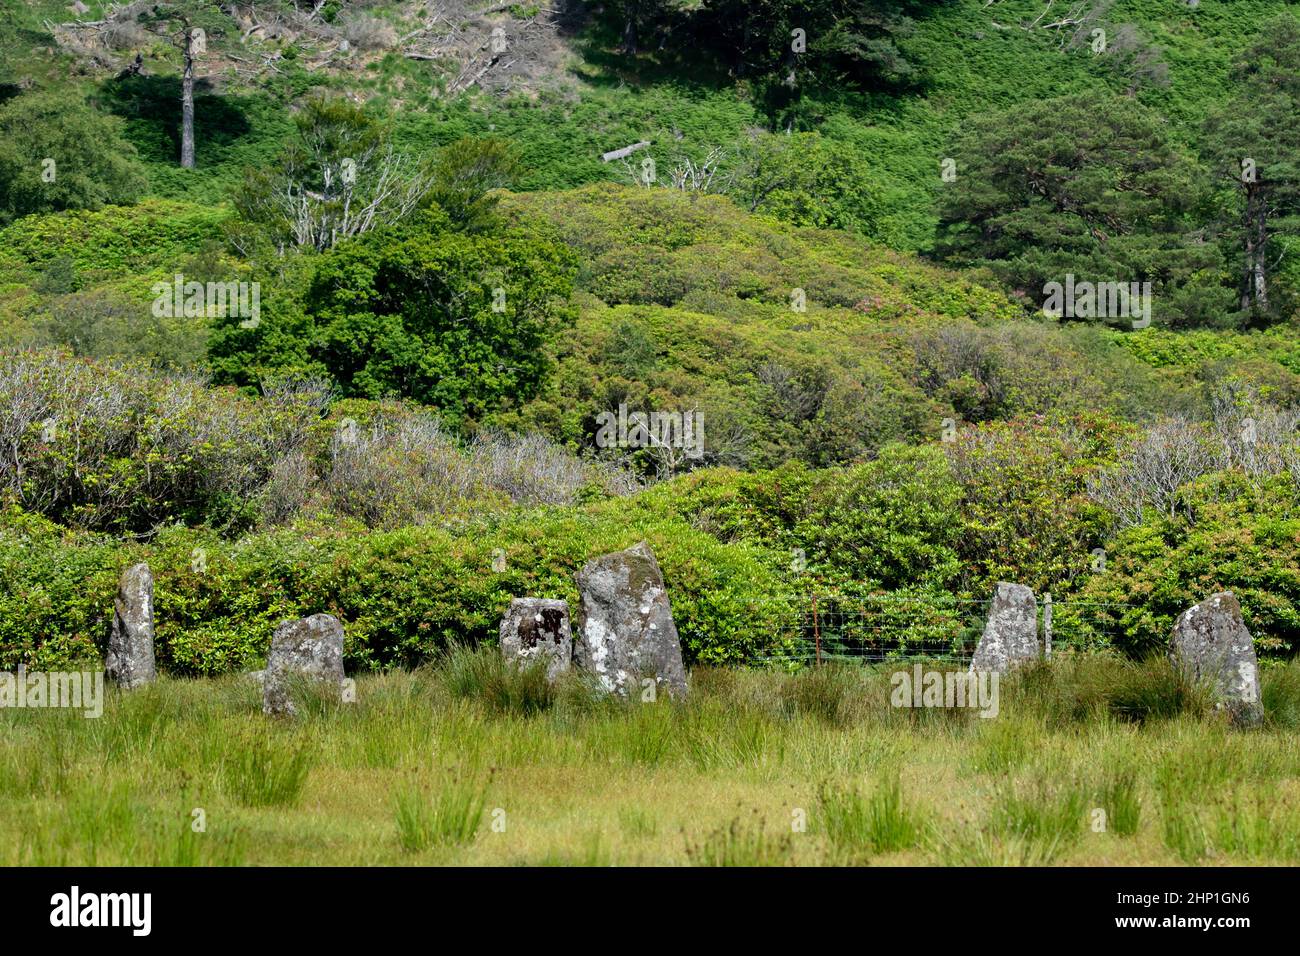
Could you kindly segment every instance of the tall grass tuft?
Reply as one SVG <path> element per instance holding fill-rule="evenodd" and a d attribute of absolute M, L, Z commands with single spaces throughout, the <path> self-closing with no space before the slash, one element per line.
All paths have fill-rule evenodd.
<path fill-rule="evenodd" d="M 975 769 L 992 774 L 1004 774 L 1015 770 L 1022 766 L 1032 752 L 1033 745 L 1041 734 L 1040 729 L 1023 719 L 999 719 L 983 722 L 976 740 L 974 763 Z"/>
<path fill-rule="evenodd" d="M 850 712 L 850 701 L 856 689 L 859 697 L 861 693 L 860 682 L 860 667 L 832 664 L 808 668 L 792 676 L 781 686 L 780 693 L 783 708 L 789 715 L 808 716 L 838 726 L 846 721 Z"/>
<path fill-rule="evenodd" d="M 220 776 L 223 789 L 243 805 L 251 807 L 293 806 L 298 802 L 315 759 L 313 749 L 304 741 L 281 737 L 273 728 L 255 728 L 235 736 L 228 744 L 220 764 Z"/>
<path fill-rule="evenodd" d="M 1113 683 L 1107 694 L 1109 710 L 1117 716 L 1140 722 L 1186 715 L 1201 717 L 1213 710 L 1211 691 L 1207 686 L 1189 681 L 1180 669 L 1164 656 L 1155 656 L 1140 662 L 1126 662 L 1113 674 Z"/>
<path fill-rule="evenodd" d="M 1164 845 L 1174 853 L 1183 863 L 1193 864 L 1201 862 L 1211 854 L 1212 848 L 1208 831 L 1194 804 L 1176 793 L 1166 791 L 1161 794 L 1162 822 L 1162 834 Z"/>
<path fill-rule="evenodd" d="M 1005 837 L 1017 837 L 1039 847 L 1046 856 L 1049 848 L 1064 848 L 1074 843 L 1081 834 L 1088 802 L 1084 790 L 1070 781 L 1053 780 L 1044 773 L 1038 773 L 1026 784 L 1003 783 L 996 788 L 990 822 L 993 831 Z"/>
<path fill-rule="evenodd" d="M 792 838 L 787 834 L 775 839 L 765 832 L 764 822 L 760 819 L 747 823 L 736 817 L 727 825 L 711 832 L 699 843 L 687 847 L 688 858 L 692 865 L 710 867 L 766 867 L 783 865 L 789 861 Z"/>
<path fill-rule="evenodd" d="M 1141 815 L 1141 802 L 1137 790 L 1137 774 L 1131 767 L 1125 767 L 1118 770 L 1113 770 L 1107 775 L 1099 789 L 1098 800 L 1106 815 L 1106 826 L 1108 831 L 1121 836 L 1132 836 L 1137 832 Z"/>
<path fill-rule="evenodd" d="M 1045 841 L 1013 835 L 994 834 L 982 829 L 972 829 L 951 834 L 937 832 L 931 842 L 931 851 L 935 861 L 944 866 L 1019 867 L 1036 867 L 1050 865 L 1057 857 L 1061 849 L 1060 841 Z"/>
<path fill-rule="evenodd" d="M 1261 697 L 1268 726 L 1291 730 L 1300 729 L 1300 661 L 1293 660 L 1284 665 L 1267 667 L 1261 671 Z"/>
<path fill-rule="evenodd" d="M 881 783 L 869 797 L 864 797 L 854 788 L 822 787 L 818 795 L 822 822 L 829 841 L 837 852 L 853 857 L 868 851 L 872 853 L 888 853 L 913 848 L 920 842 L 922 828 L 918 815 L 905 801 L 899 776 L 896 770 Z"/>
<path fill-rule="evenodd" d="M 547 677 L 547 663 L 543 657 L 524 663 L 505 660 L 499 649 L 490 646 L 472 647 L 456 643 L 450 647 L 442 663 L 440 674 L 449 693 L 454 697 L 476 700 L 494 712 L 531 714 L 549 710 L 556 702 L 556 690 Z"/>
<path fill-rule="evenodd" d="M 486 787 L 475 783 L 451 780 L 432 794 L 421 788 L 411 788 L 399 791 L 395 799 L 395 814 L 398 842 L 405 852 L 420 852 L 435 846 L 463 846 L 473 841 L 479 829 L 486 801 Z"/>

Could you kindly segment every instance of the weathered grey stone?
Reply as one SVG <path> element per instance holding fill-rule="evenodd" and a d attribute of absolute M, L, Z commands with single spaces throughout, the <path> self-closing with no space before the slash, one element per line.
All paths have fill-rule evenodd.
<path fill-rule="evenodd" d="M 970 670 L 1005 673 L 1020 664 L 1039 658 L 1040 654 L 1037 633 L 1037 601 L 1031 589 L 1022 585 L 1000 582 L 996 586 L 988 608 L 985 629 L 972 659 Z"/>
<path fill-rule="evenodd" d="M 290 685 L 295 678 L 320 681 L 340 685 L 344 679 L 342 658 L 344 633 L 342 623 L 329 614 L 317 614 L 295 621 L 284 621 L 275 629 L 263 679 L 264 713 L 293 715 L 296 711 L 290 696 Z"/>
<path fill-rule="evenodd" d="M 576 576 L 580 599 L 577 639 L 574 652 L 575 665 L 593 674 L 606 690 L 624 695 L 641 687 L 641 680 L 653 677 L 657 689 L 666 689 L 672 697 L 683 698 L 686 693 L 686 679 L 680 643 L 660 568 L 648 544 L 644 541 L 628 549 L 590 560 Z"/>
<path fill-rule="evenodd" d="M 157 675 L 154 649 L 153 580 L 148 564 L 140 563 L 126 569 L 121 576 L 109 637 L 105 668 L 107 676 L 125 689 L 132 689 L 155 680 Z"/>
<path fill-rule="evenodd" d="M 563 600 L 525 597 L 513 598 L 500 624 L 498 639 L 505 659 L 529 662 L 540 657 L 547 657 L 547 676 L 552 681 L 569 668 L 573 650 L 568 604 Z"/>
<path fill-rule="evenodd" d="M 1217 707 L 1227 712 L 1233 721 L 1240 726 L 1256 726 L 1262 722 L 1263 711 L 1259 685 L 1258 664 L 1252 636 L 1245 624 L 1238 600 L 1232 592 L 1220 592 L 1180 614 L 1174 626 L 1170 642 L 1170 657 L 1190 680 L 1207 682 L 1213 689 Z"/>

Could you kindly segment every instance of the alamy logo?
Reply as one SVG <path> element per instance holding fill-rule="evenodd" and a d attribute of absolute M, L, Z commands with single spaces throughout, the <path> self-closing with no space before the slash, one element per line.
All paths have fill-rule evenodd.
<path fill-rule="evenodd" d="M 596 445 L 601 448 L 642 448 L 653 447 L 682 449 L 686 457 L 698 460 L 704 453 L 703 415 L 695 411 L 677 412 L 634 412 L 629 414 L 625 403 L 620 403 L 617 413 L 609 411 L 599 413 L 596 417 L 597 426 Z"/>
<path fill-rule="evenodd" d="M 232 316 L 242 318 L 241 327 L 254 329 L 260 322 L 260 282 L 211 282 L 185 281 L 183 274 L 176 274 L 172 283 L 155 282 L 151 290 L 155 298 L 152 307 L 153 316 L 160 318 L 217 318 Z"/>
<path fill-rule="evenodd" d="M 50 922 L 52 927 L 130 927 L 136 937 L 148 936 L 151 931 L 151 893 L 92 893 L 82 894 L 78 886 L 73 885 L 69 893 L 59 893 L 52 896 Z"/>
<path fill-rule="evenodd" d="M 1043 292 L 1046 297 L 1042 307 L 1044 313 L 1057 318 L 1130 318 L 1134 329 L 1146 328 L 1151 322 L 1152 293 L 1150 281 L 1126 283 L 1112 282 L 1076 282 L 1074 274 L 1068 273 L 1064 284 L 1053 281 L 1043 285 Z"/>
<path fill-rule="evenodd" d="M 103 671 L 69 672 L 27 672 L 24 665 L 20 664 L 16 672 L 0 672 L 0 708 L 53 708 L 82 709 L 84 718 L 96 718 L 103 716 Z"/>
<path fill-rule="evenodd" d="M 911 671 L 897 671 L 891 677 L 892 686 L 891 705 L 895 707 L 918 708 L 964 708 L 977 709 L 981 718 L 995 718 L 999 712 L 999 673 L 984 671 L 951 671 L 927 670 L 918 662 Z"/>

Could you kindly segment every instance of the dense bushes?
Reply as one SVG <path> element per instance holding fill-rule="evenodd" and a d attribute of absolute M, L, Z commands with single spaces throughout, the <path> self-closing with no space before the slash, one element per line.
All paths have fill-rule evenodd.
<path fill-rule="evenodd" d="M 230 392 L 214 391 L 193 380 L 163 377 L 142 367 L 98 365 L 72 360 L 53 353 L 0 352 L 0 474 L 5 496 L 30 510 L 82 527 L 120 531 L 146 531 L 159 523 L 177 520 L 225 525 L 247 523 L 249 503 L 271 464 L 277 434 L 303 428 L 303 409 L 249 401 Z"/>
<path fill-rule="evenodd" d="M 1103 622 L 1117 645 L 1136 655 L 1158 649 L 1180 613 L 1214 592 L 1230 590 L 1236 593 L 1260 651 L 1291 654 L 1300 646 L 1300 502 L 1295 481 L 1288 474 L 1255 482 L 1239 471 L 1210 474 L 1179 488 L 1180 507 L 1175 514 L 1148 512 L 1145 522 L 1121 531 L 1106 547 L 1104 570 L 1087 580 L 1083 593 L 1092 600 L 1132 605 L 1107 609 Z"/>
<path fill-rule="evenodd" d="M 164 376 L 144 366 L 79 361 L 58 353 L 0 351 L 0 496 L 24 508 L 81 528 L 146 534 L 171 522 L 208 525 L 230 533 L 287 520 L 302 512 L 323 510 L 357 517 L 373 526 L 419 523 L 477 511 L 496 511 L 513 504 L 569 504 L 580 498 L 621 494 L 635 486 L 631 478 L 612 467 L 584 461 L 540 436 L 522 437 L 484 432 L 466 444 L 452 435 L 428 412 L 394 403 L 338 402 L 325 417 L 329 391 L 321 382 L 290 377 L 266 380 L 260 398 L 249 398 L 227 388 L 211 388 L 194 378 Z"/>
<path fill-rule="evenodd" d="M 763 472 L 704 468 L 623 497 L 633 486 L 626 475 L 575 457 L 538 438 L 485 434 L 460 442 L 418 408 L 346 400 L 325 411 L 321 392 L 309 384 L 284 382 L 256 401 L 131 370 L 19 355 L 9 357 L 10 425 L 21 456 L 6 460 L 9 499 L 84 527 L 147 532 L 135 543 L 72 532 L 29 513 L 11 509 L 0 533 L 0 643 L 15 661 L 58 662 L 94 652 L 118 574 L 127 563 L 145 558 L 156 572 L 162 662 L 180 672 L 217 672 L 247 665 L 260 654 L 279 619 L 319 611 L 335 612 L 347 623 L 352 667 L 418 663 L 451 640 L 473 642 L 489 637 L 510 595 L 545 594 L 574 599 L 572 574 L 588 558 L 647 537 L 660 556 L 690 660 L 753 662 L 799 634 L 798 610 L 812 593 L 879 605 L 880 625 L 943 641 L 969 625 L 953 599 L 981 603 L 996 580 L 1015 580 L 1093 608 L 1077 621 L 1063 611 L 1061 639 L 1140 655 L 1159 647 L 1177 613 L 1218 589 L 1237 591 L 1262 650 L 1286 653 L 1300 636 L 1299 494 L 1286 454 L 1295 452 L 1295 432 L 1260 429 L 1251 459 L 1240 452 L 1174 476 L 1169 505 L 1132 507 L 1103 483 L 1121 481 L 1138 460 L 1159 466 L 1163 424 L 1141 434 L 1103 417 L 1035 418 L 971 426 L 926 447 L 886 444 L 872 461 L 820 471 L 794 462 Z M 43 388 L 52 386 L 81 412 L 64 434 L 40 435 Z M 154 407 L 169 416 L 123 432 L 120 415 Z M 277 529 L 222 537 L 257 522 Z M 916 609 L 935 612 L 920 631 Z"/>
<path fill-rule="evenodd" d="M 108 206 L 97 211 L 81 211 L 25 218 L 0 231 L 0 267 L 7 282 L 33 279 L 59 260 L 68 260 L 77 283 L 66 292 L 97 280 L 126 273 L 144 273 L 160 268 L 167 274 L 210 241 L 220 237 L 223 223 L 230 214 L 221 208 L 159 200 L 147 200 L 131 207 Z"/>
<path fill-rule="evenodd" d="M 341 244 L 314 261 L 301 309 L 273 312 L 253 330 L 240 329 L 238 318 L 227 319 L 213 345 L 222 381 L 249 385 L 265 369 L 292 369 L 327 374 L 344 395 L 374 398 L 405 396 L 436 408 L 443 417 L 456 424 L 477 419 L 500 404 L 525 400 L 537 391 L 547 364 L 546 341 L 569 317 L 571 258 L 566 249 L 542 240 L 469 236 L 418 229 L 408 232 L 373 234 Z"/>
<path fill-rule="evenodd" d="M 118 572 L 132 561 L 147 560 L 154 573 L 159 665 L 179 673 L 218 673 L 252 665 L 267 650 L 273 628 L 281 619 L 324 611 L 340 616 L 347 628 L 346 660 L 350 669 L 420 663 L 453 640 L 473 643 L 492 637 L 512 594 L 542 594 L 576 601 L 573 573 L 593 556 L 648 539 L 663 568 L 687 660 L 717 663 L 745 661 L 772 649 L 779 640 L 780 600 L 755 611 L 754 596 L 780 594 L 776 555 L 751 545 L 725 545 L 679 520 L 641 516 L 630 520 L 617 506 L 597 505 L 581 510 L 541 510 L 456 524 L 449 528 L 413 527 L 370 533 L 348 522 L 283 530 L 227 542 L 199 529 L 167 528 L 148 546 L 71 535 L 40 519 L 11 511 L 0 528 L 0 667 L 12 669 L 19 661 L 46 668 L 100 654 Z"/>
<path fill-rule="evenodd" d="M 145 190 L 145 178 L 134 148 L 122 138 L 122 121 L 54 93 L 25 94 L 0 105 L 0 225 L 33 213 L 73 209 L 97 209 L 106 204 L 130 203 Z"/>

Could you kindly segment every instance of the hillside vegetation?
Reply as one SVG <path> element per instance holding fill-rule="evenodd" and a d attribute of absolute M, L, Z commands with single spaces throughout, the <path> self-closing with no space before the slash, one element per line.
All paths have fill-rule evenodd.
<path fill-rule="evenodd" d="M 1001 579 L 1098 609 L 1062 631 L 1065 642 L 1140 657 L 1160 648 L 1175 615 L 1213 590 L 1235 590 L 1265 656 L 1289 658 L 1300 640 L 1300 333 L 1300 126 L 1300 26 L 1291 4 L 1004 0 L 526 4 L 172 0 L 68 7 L 22 0 L 0 26 L 0 667 L 51 665 L 97 656 L 116 576 L 129 561 L 148 560 L 158 581 L 159 661 L 174 674 L 217 674 L 256 665 L 279 619 L 325 610 L 345 621 L 351 669 L 421 664 L 452 643 L 488 640 L 512 594 L 573 595 L 572 573 L 593 555 L 647 539 L 662 561 L 689 664 L 756 662 L 791 652 L 809 599 L 980 602 Z M 692 416 L 697 442 L 626 441 L 609 429 L 639 415 Z M 1123 285 L 1125 310 L 1053 306 L 1051 286 Z M 891 624 L 898 645 L 969 631 L 970 620 L 945 610 L 920 632 Z"/>

